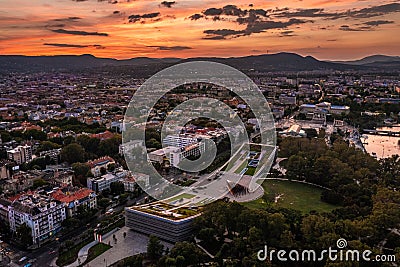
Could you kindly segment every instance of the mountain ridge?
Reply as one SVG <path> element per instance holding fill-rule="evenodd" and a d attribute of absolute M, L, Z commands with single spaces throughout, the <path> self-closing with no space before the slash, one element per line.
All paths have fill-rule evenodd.
<path fill-rule="evenodd" d="M 294 53 L 284 52 L 273 54 L 252 55 L 240 57 L 209 57 L 175 58 L 161 58 L 139 57 L 121 60 L 110 58 L 104 58 L 96 57 L 90 54 L 72 55 L 38 56 L 8 55 L 0 55 L 0 68 L 5 72 L 19 72 L 24 71 L 28 72 L 43 71 L 54 71 L 71 70 L 92 69 L 102 67 L 129 66 L 135 67 L 156 65 L 163 66 L 167 66 L 179 63 L 201 60 L 212 61 L 222 63 L 243 70 L 272 71 L 291 71 L 332 70 L 356 70 L 374 68 L 373 63 L 385 63 L 388 68 L 393 68 L 393 63 L 396 67 L 398 62 L 400 66 L 400 57 L 395 57 L 379 55 L 375 55 L 356 61 L 346 61 L 336 62 L 319 60 L 311 56 L 302 56 Z"/>

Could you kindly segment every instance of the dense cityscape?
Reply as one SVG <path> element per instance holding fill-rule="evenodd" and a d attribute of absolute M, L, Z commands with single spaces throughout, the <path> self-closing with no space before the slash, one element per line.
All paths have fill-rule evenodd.
<path fill-rule="evenodd" d="M 198 208 L 191 207 L 195 194 L 185 193 L 159 203 L 141 189 L 149 180 L 149 175 L 129 171 L 123 152 L 137 144 L 133 142 L 122 144 L 125 111 L 133 95 L 147 77 L 133 78 L 124 73 L 119 75 L 83 74 L 72 72 L 15 73 L 2 76 L 0 86 L 1 170 L 0 199 L 2 262 L 7 266 L 98 266 L 106 263 L 111 266 L 183 266 L 207 264 L 214 266 L 272 266 L 276 263 L 258 261 L 254 253 L 263 242 L 277 248 L 295 248 L 303 245 L 320 247 L 344 235 L 354 248 L 370 248 L 373 252 L 398 256 L 399 182 L 399 150 L 400 82 L 395 74 L 387 73 L 328 72 L 249 73 L 250 77 L 258 86 L 267 100 L 275 121 L 278 150 L 271 170 L 259 190 L 250 194 L 245 181 L 229 185 L 229 193 L 222 199 L 209 205 L 206 198 Z M 149 159 L 160 173 L 172 183 L 190 188 L 207 184 L 230 157 L 229 133 L 236 129 L 225 129 L 217 122 L 204 118 L 193 120 L 181 129 L 181 134 L 166 136 L 163 141 L 160 134 L 164 121 L 176 106 L 189 99 L 207 96 L 223 101 L 245 122 L 247 135 L 257 144 L 259 128 L 251 110 L 242 99 L 225 88 L 205 83 L 195 83 L 175 88 L 155 105 L 146 124 L 134 127 L 146 127 L 146 146 Z M 179 169 L 180 160 L 204 153 L 202 139 L 212 139 L 218 146 L 217 156 L 212 165 L 200 172 L 187 173 Z M 234 166 L 231 174 L 253 175 L 261 157 L 257 152 L 248 157 L 243 153 L 243 160 Z M 218 112 L 218 107 L 210 107 L 209 112 Z M 170 225 L 163 225 L 160 216 Z M 372 231 L 367 237 L 362 231 Z M 324 262 L 321 266 L 336 266 Z"/>

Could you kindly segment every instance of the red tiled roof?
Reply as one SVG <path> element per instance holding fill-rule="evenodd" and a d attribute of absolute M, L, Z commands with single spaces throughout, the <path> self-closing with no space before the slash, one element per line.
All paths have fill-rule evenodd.
<path fill-rule="evenodd" d="M 64 203 L 69 203 L 73 201 L 82 199 L 88 197 L 93 191 L 89 189 L 85 188 L 82 188 L 75 192 L 68 194 L 68 195 L 59 190 L 53 193 L 52 196 L 53 198 Z"/>
<path fill-rule="evenodd" d="M 106 157 L 102 157 L 91 161 L 88 161 L 87 163 L 91 169 L 92 168 L 93 168 L 98 164 L 102 162 L 108 161 L 111 162 L 115 162 L 114 159 L 108 156 L 104 156 Z"/>
<path fill-rule="evenodd" d="M 93 138 L 102 139 L 100 140 L 105 140 L 110 139 L 114 137 L 114 133 L 113 133 L 109 131 L 104 131 L 106 132 L 95 134 L 93 134 L 89 137 Z"/>

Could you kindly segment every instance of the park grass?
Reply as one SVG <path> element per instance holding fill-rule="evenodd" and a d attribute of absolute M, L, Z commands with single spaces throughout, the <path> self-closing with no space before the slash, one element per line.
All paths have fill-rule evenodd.
<path fill-rule="evenodd" d="M 255 174 L 256 168 L 254 167 L 248 167 L 248 169 L 245 173 L 245 175 L 248 175 L 253 176 Z"/>
<path fill-rule="evenodd" d="M 278 199 L 277 203 L 269 203 L 262 198 L 260 198 L 252 202 L 244 203 L 244 205 L 250 208 L 264 208 L 270 206 L 270 205 L 278 207 L 287 208 L 298 210 L 304 213 L 309 213 L 310 211 L 325 212 L 329 212 L 338 207 L 321 201 L 320 198 L 323 189 L 314 186 L 296 182 L 275 180 L 265 180 L 262 185 L 265 191 L 265 193 L 273 197 L 277 195 L 282 195 L 280 199 Z"/>
<path fill-rule="evenodd" d="M 244 160 L 241 164 L 234 172 L 236 174 L 240 174 L 241 171 L 248 165 L 248 161 L 246 160 Z"/>
<path fill-rule="evenodd" d="M 89 249 L 88 254 L 88 256 L 85 262 L 86 263 L 87 263 L 93 260 L 105 252 L 112 247 L 106 244 L 102 243 L 99 243 Z"/>
<path fill-rule="evenodd" d="M 65 251 L 59 255 L 57 260 L 56 263 L 59 266 L 65 266 L 71 264 L 77 260 L 80 249 L 82 248 L 91 242 L 93 241 L 91 240 L 87 240 L 89 241 L 84 241 L 80 243 L 66 251 Z"/>

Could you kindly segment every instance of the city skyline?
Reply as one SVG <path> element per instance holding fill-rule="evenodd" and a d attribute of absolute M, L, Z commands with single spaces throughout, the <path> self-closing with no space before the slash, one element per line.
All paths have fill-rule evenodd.
<path fill-rule="evenodd" d="M 400 3 L 389 1 L 284 1 L 276 2 L 254 1 L 250 2 L 240 1 L 135 1 L 126 0 L 122 1 L 66 0 L 51 2 L 41 0 L 33 2 L 19 0 L 11 2 L 2 0 L 0 4 L 0 51 L 2 55 L 71 55 L 92 54 L 98 57 L 124 59 L 144 56 L 160 58 L 169 57 L 178 57 L 182 58 L 208 56 L 224 57 L 286 52 L 293 52 L 304 56 L 310 55 L 321 60 L 345 60 L 358 59 L 372 54 L 400 55 L 400 50 L 397 44 L 400 40 L 398 36 Z"/>

